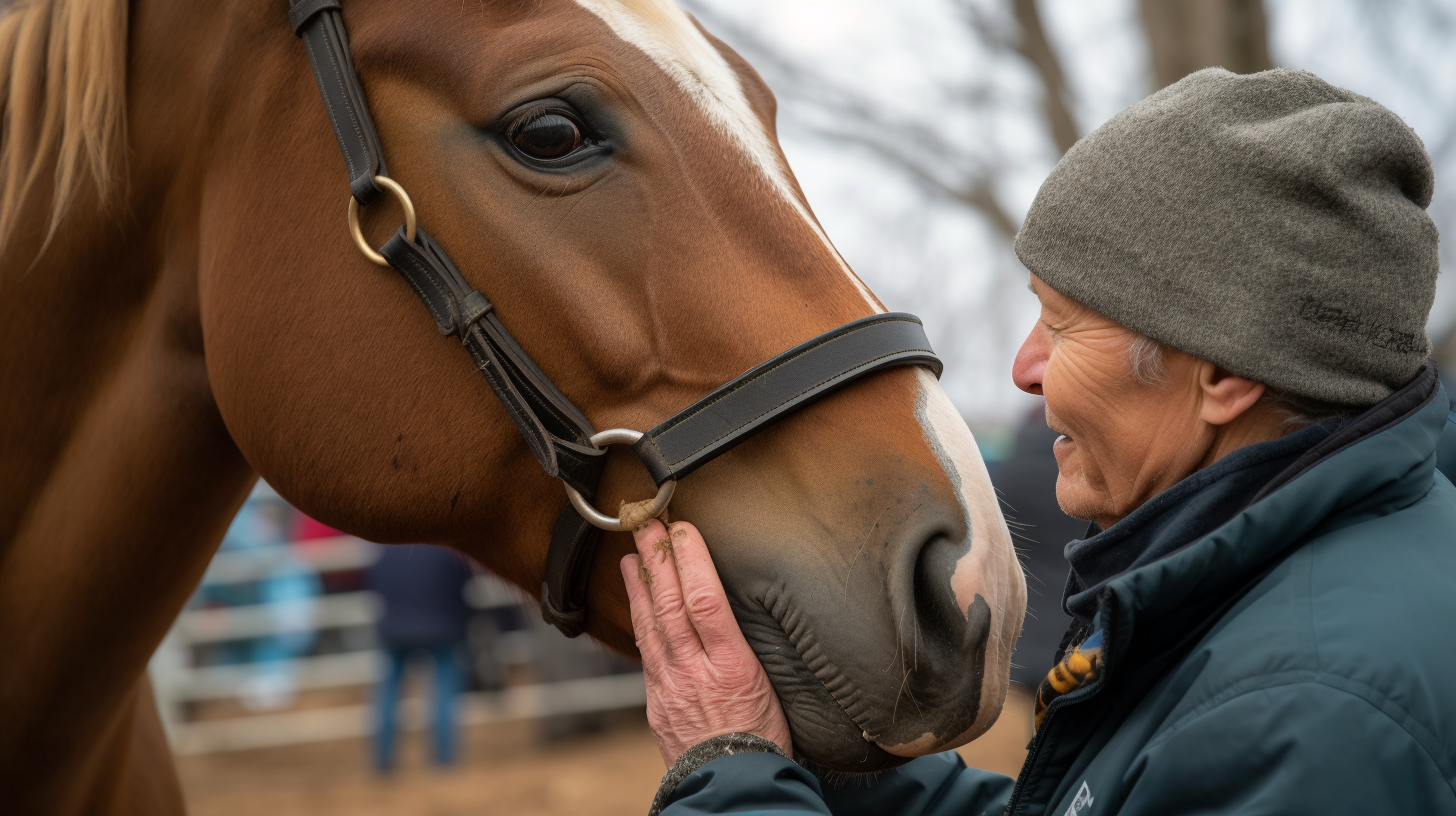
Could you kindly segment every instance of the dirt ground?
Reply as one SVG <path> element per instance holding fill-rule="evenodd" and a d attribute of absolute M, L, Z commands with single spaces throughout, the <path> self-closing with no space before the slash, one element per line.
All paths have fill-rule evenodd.
<path fill-rule="evenodd" d="M 664 769 L 653 738 L 640 711 L 614 714 L 606 731 L 553 742 L 543 740 L 535 723 L 521 722 L 474 727 L 463 733 L 463 760 L 457 768 L 442 773 L 427 767 L 424 736 L 416 732 L 403 736 L 400 769 L 389 779 L 378 779 L 369 771 L 364 740 L 345 740 L 262 750 L 178 757 L 178 769 L 193 816 L 446 816 L 583 816 L 643 816 Z M 1007 712 L 986 736 L 960 750 L 969 765 L 1015 774 L 1030 736 L 1030 711 L 1024 698 L 1008 702 Z"/>

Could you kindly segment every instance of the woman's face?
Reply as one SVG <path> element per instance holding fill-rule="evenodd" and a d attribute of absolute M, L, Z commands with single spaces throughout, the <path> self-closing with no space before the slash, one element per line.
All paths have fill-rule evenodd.
<path fill-rule="evenodd" d="M 1139 335 L 1062 295 L 1033 275 L 1029 286 L 1041 303 L 1041 315 L 1019 350 L 1013 369 L 1014 380 L 1021 390 L 1045 396 L 1048 426 L 1062 436 L 1053 445 L 1059 469 L 1056 498 L 1066 514 L 1098 523 L 1104 529 L 1200 467 L 1213 447 L 1217 428 L 1205 421 L 1204 387 L 1200 383 L 1200 360 L 1170 349 L 1165 351 L 1162 376 L 1157 384 L 1142 383 L 1134 375 L 1128 348 Z"/>

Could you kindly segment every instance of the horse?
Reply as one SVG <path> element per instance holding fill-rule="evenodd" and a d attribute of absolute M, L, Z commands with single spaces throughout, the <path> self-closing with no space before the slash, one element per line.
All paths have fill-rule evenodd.
<path fill-rule="evenodd" d="M 185 809 L 146 676 L 146 661 L 199 581 L 232 516 L 260 476 L 302 512 L 366 540 L 449 544 L 533 595 L 540 592 L 552 520 L 567 501 L 451 338 L 440 338 L 404 280 L 360 255 L 345 227 L 344 165 L 283 0 L 14 0 L 0 17 L 0 316 L 0 769 L 13 813 L 178 814 Z M 395 180 L 409 189 L 421 218 L 531 356 L 598 427 L 647 428 L 771 356 L 841 324 L 885 310 L 825 237 L 777 144 L 774 97 L 752 68 L 669 0 L 346 0 L 349 46 Z M 877 372 L 773 425 L 681 482 L 670 512 L 703 530 L 741 625 L 781 696 L 802 759 L 832 771 L 869 772 L 974 739 L 998 717 L 1025 602 L 1025 583 L 974 439 L 930 371 L 907 367 Z M 587 633 L 628 656 L 636 649 L 616 562 L 632 548 L 627 534 L 605 535 L 589 572 Z M 596 502 L 603 508 L 651 495 L 652 484 L 627 450 L 612 449 Z M 394 204 L 365 207 L 362 230 L 376 246 L 401 217 Z"/>

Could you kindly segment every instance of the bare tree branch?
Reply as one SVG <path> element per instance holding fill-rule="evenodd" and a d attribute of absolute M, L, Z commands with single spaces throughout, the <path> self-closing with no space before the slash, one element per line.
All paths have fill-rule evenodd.
<path fill-rule="evenodd" d="M 954 135 L 916 120 L 897 119 L 859 93 L 789 59 L 756 35 L 698 2 L 685 3 L 711 28 L 722 33 L 768 78 L 783 94 L 792 96 L 799 104 L 790 107 L 793 125 L 818 136 L 864 148 L 932 194 L 968 206 L 985 218 L 996 234 L 1009 242 L 1019 227 L 1019 222 L 995 196 L 994 162 L 987 162 L 967 151 Z M 989 93 L 978 85 L 969 85 L 955 90 L 965 106 L 975 107 L 989 99 Z"/>
<path fill-rule="evenodd" d="M 1064 154 L 1081 136 L 1071 111 L 1071 96 L 1058 54 L 1048 40 L 1037 5 L 1036 0 L 1010 0 L 1020 31 L 1016 49 L 1033 67 L 1041 81 L 1043 92 L 1042 107 L 1052 139 L 1059 155 Z"/>
<path fill-rule="evenodd" d="M 819 135 L 855 144 L 868 150 L 895 166 L 928 191 L 972 208 L 984 217 L 998 234 L 1009 243 L 1019 228 L 1019 221 L 1010 214 L 995 195 L 993 175 L 986 171 L 973 175 L 962 184 L 950 184 L 925 166 L 923 162 L 907 152 L 899 145 L 869 131 L 850 133 L 813 128 Z"/>
<path fill-rule="evenodd" d="M 1036 0 L 1002 0 L 1010 13 L 1009 20 L 1003 22 L 992 18 L 977 0 L 955 0 L 955 4 L 978 39 L 993 49 L 1015 53 L 1026 61 L 1036 74 L 1042 89 L 1041 106 L 1050 136 L 1059 156 L 1064 153 L 1081 137 L 1072 112 L 1072 97 L 1058 53 L 1052 46 L 1046 33 Z"/>
<path fill-rule="evenodd" d="M 963 205 L 984 218 L 992 231 L 1009 245 L 1021 222 L 996 195 L 1001 163 L 983 153 L 986 144 L 970 150 L 961 135 L 936 126 L 938 120 L 900 119 L 860 92 L 791 59 L 750 30 L 719 13 L 701 0 L 685 0 L 685 4 L 711 29 L 721 34 L 752 62 L 780 94 L 796 103 L 784 106 L 790 125 L 814 135 L 865 149 L 929 193 Z M 966 20 L 972 37 L 990 50 L 1017 55 L 1029 65 L 1042 87 L 1040 105 L 1051 142 L 1059 156 L 1081 136 L 1072 113 L 1071 94 L 1058 54 L 1049 41 L 1035 0 L 1001 0 L 1004 17 L 992 18 L 976 0 L 950 0 Z M 949 83 L 942 89 L 962 113 L 993 105 L 994 93 L 985 85 L 973 79 Z"/>

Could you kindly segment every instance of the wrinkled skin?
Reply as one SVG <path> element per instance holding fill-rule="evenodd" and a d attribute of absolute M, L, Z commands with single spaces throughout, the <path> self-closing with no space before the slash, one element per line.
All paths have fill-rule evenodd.
<path fill-rule="evenodd" d="M 728 733 L 754 733 L 777 744 L 786 754 L 792 755 L 792 736 L 779 701 L 765 672 L 739 629 L 703 538 L 691 524 L 679 521 L 668 526 L 655 519 L 633 534 L 638 554 L 625 556 L 619 564 L 631 604 L 632 619 L 647 685 L 649 723 L 657 737 L 665 765 L 671 767 L 682 753 L 704 739 Z"/>
<path fill-rule="evenodd" d="M 1291 429 L 1282 423 L 1287 415 L 1261 400 L 1266 387 L 1174 349 L 1164 348 L 1161 377 L 1155 382 L 1142 382 L 1135 377 L 1128 350 L 1138 334 L 1061 294 L 1033 275 L 1029 286 L 1041 303 L 1041 315 L 1018 351 L 1012 374 L 1018 388 L 1045 397 L 1047 422 L 1061 436 L 1053 446 L 1059 469 L 1056 498 L 1066 514 L 1095 522 L 1105 530 L 1152 497 L 1242 446 L 1280 437 Z"/>

